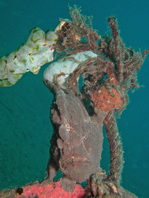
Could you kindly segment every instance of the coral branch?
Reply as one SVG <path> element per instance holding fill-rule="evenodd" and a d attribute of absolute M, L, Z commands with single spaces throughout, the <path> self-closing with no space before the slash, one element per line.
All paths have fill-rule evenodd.
<path fill-rule="evenodd" d="M 57 32 L 59 39 L 56 45 L 56 48 L 57 52 L 64 54 L 64 52 L 67 54 L 72 54 L 84 51 L 88 51 L 89 50 L 95 52 L 96 54 L 99 48 L 98 43 L 98 41 L 100 38 L 95 30 L 93 30 L 91 23 L 91 18 L 85 16 L 80 13 L 80 9 L 75 6 L 76 7 L 72 8 L 70 6 L 70 13 L 72 20 L 73 21 L 65 20 L 61 20 L 64 21 L 64 25 L 62 26 L 61 30 Z"/>
<path fill-rule="evenodd" d="M 106 132 L 110 147 L 110 173 L 108 177 L 108 179 L 112 181 L 114 183 L 118 185 L 120 184 L 121 177 L 121 173 L 123 166 L 123 154 L 122 145 L 119 134 L 115 118 L 114 117 L 114 113 L 112 112 L 110 112 L 106 117 L 104 121 L 105 126 L 106 128 Z"/>
<path fill-rule="evenodd" d="M 121 39 L 119 35 L 118 25 L 117 23 L 117 19 L 114 17 L 109 17 L 108 20 L 110 26 L 112 30 L 112 33 L 114 41 L 115 53 L 114 52 L 115 56 L 115 61 L 117 72 L 117 77 L 119 82 L 122 82 L 123 80 L 123 69 L 124 65 L 123 61 L 122 46 L 120 45 L 121 43 Z"/>

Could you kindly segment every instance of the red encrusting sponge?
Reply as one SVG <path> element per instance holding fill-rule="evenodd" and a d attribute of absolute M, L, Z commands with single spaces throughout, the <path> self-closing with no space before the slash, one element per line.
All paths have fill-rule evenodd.
<path fill-rule="evenodd" d="M 49 184 L 44 185 L 42 184 L 36 184 L 24 187 L 22 189 L 19 194 L 18 192 L 16 198 L 84 198 L 84 194 L 85 194 L 84 190 L 82 186 L 78 184 L 76 184 L 74 191 L 75 192 L 68 192 L 63 189 L 61 184 L 58 180 L 58 182 L 54 182 Z"/>

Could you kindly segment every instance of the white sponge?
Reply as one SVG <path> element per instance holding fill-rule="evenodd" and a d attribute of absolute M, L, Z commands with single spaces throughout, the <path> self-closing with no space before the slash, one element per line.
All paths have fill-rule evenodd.
<path fill-rule="evenodd" d="M 64 58 L 50 64 L 45 70 L 43 75 L 43 79 L 46 85 L 50 88 L 54 86 L 56 79 L 56 84 L 61 88 L 66 88 L 65 85 L 66 80 L 71 73 L 78 67 L 80 63 L 82 63 L 88 59 L 92 57 L 97 57 L 97 54 L 96 54 L 91 51 L 84 51 L 86 52 L 82 52 L 72 55 L 68 56 Z"/>

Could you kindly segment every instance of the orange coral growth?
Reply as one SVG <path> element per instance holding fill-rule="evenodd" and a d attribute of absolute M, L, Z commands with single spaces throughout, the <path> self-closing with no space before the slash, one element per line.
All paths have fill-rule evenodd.
<path fill-rule="evenodd" d="M 54 183 L 46 184 L 47 185 L 36 184 L 29 186 L 23 187 L 23 191 L 20 196 L 18 193 L 17 198 L 36 198 L 34 197 L 43 198 L 66 198 L 83 198 L 84 196 L 84 189 L 80 185 L 76 184 L 74 192 L 68 192 L 63 189 L 60 182 L 52 182 Z"/>
<path fill-rule="evenodd" d="M 107 113 L 110 111 L 114 109 L 118 109 L 123 107 L 124 105 L 122 98 L 122 97 L 119 91 L 118 91 L 114 88 L 112 87 L 108 88 L 104 86 L 103 85 L 100 89 L 100 90 L 92 92 L 91 99 L 93 103 L 94 107 L 96 107 L 96 108 L 101 110 Z"/>

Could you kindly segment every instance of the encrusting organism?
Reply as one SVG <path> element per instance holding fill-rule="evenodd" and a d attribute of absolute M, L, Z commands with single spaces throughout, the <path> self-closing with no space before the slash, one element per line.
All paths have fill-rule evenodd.
<path fill-rule="evenodd" d="M 39 183 L 34 184 L 23 188 L 24 190 L 18 197 L 22 198 L 33 197 L 32 195 L 42 198 L 41 192 L 46 192 L 48 197 L 52 196 L 45 189 L 49 184 L 49 189 L 53 188 L 50 183 L 55 184 L 55 189 L 60 188 L 70 193 L 69 195 L 73 197 L 77 188 L 81 194 L 83 188 L 79 189 L 75 182 L 82 182 L 88 180 L 84 193 L 79 195 L 80 197 L 91 198 L 97 197 L 102 198 L 136 198 L 136 195 L 124 189 L 121 185 L 121 176 L 123 165 L 123 148 L 116 121 L 117 117 L 122 113 L 129 101 L 128 90 L 134 90 L 139 87 L 137 80 L 137 73 L 143 63 L 146 56 L 149 50 L 142 52 L 136 52 L 134 49 L 126 47 L 120 35 L 117 19 L 113 16 L 108 18 L 108 22 L 112 32 L 104 36 L 99 36 L 97 32 L 92 27 L 91 18 L 81 14 L 81 10 L 76 7 L 70 8 L 70 14 L 73 20 L 62 19 L 54 32 L 49 32 L 45 34 L 39 29 L 35 29 L 39 35 L 34 35 L 34 28 L 31 34 L 34 39 L 33 45 L 38 44 L 38 50 L 33 53 L 29 54 L 27 50 L 31 48 L 30 40 L 17 51 L 8 56 L 1 58 L 1 69 L 3 76 L 1 74 L 1 86 L 8 86 L 16 83 L 15 73 L 20 75 L 21 68 L 24 69 L 22 73 L 29 70 L 36 74 L 42 65 L 48 62 L 52 62 L 45 70 L 43 76 L 43 80 L 45 84 L 54 95 L 50 118 L 53 125 L 53 135 L 51 140 L 50 157 L 47 169 L 47 178 Z M 110 169 L 108 175 L 100 166 L 103 138 L 102 129 L 103 125 L 105 126 L 107 138 L 109 142 L 110 154 Z M 63 175 L 59 182 L 52 182 L 58 170 L 62 171 Z M 16 70 L 10 74 L 10 67 Z M 26 60 L 23 62 L 24 54 L 26 55 Z M 54 50 L 56 55 L 53 57 Z"/>
<path fill-rule="evenodd" d="M 37 27 L 31 30 L 29 37 L 25 43 L 19 48 L 13 52 L 1 58 L 0 59 L 0 87 L 8 86 L 12 86 L 13 85 L 21 78 L 23 74 L 30 71 L 34 74 L 38 74 L 39 71 L 41 66 L 49 62 L 53 61 L 53 53 L 54 51 L 53 46 L 56 42 L 58 38 L 57 37 L 56 31 L 57 31 L 59 27 L 57 27 L 55 31 L 47 31 L 45 34 L 44 31 Z"/>

